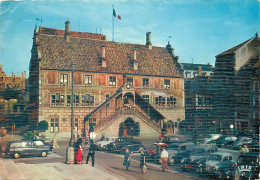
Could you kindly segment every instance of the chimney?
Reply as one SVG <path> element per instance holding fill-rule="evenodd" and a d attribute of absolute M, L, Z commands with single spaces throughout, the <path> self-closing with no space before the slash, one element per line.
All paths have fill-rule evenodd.
<path fill-rule="evenodd" d="M 66 42 L 69 42 L 70 41 L 69 34 L 70 29 L 69 31 L 70 25 L 70 21 L 66 21 L 65 24 L 65 35 L 64 35 Z"/>
<path fill-rule="evenodd" d="M 146 35 L 146 44 L 150 50 L 151 48 L 152 50 L 151 36 L 151 32 L 147 32 Z"/>
<path fill-rule="evenodd" d="M 105 57 L 105 46 L 100 47 L 102 48 L 102 59 L 106 58 Z"/>
<path fill-rule="evenodd" d="M 101 49 L 102 53 L 101 51 L 102 65 L 103 66 L 101 67 L 106 68 L 107 62 L 107 60 L 105 58 L 105 46 L 102 46 Z"/>
<path fill-rule="evenodd" d="M 198 68 L 198 75 L 201 76 L 202 74 L 201 70 L 202 72 L 202 69 L 200 65 Z"/>

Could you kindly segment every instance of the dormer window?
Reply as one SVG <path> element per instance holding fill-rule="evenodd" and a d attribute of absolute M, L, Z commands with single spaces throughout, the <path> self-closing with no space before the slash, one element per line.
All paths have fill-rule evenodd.
<path fill-rule="evenodd" d="M 60 79 L 60 83 L 63 85 L 67 85 L 68 83 L 68 74 L 61 74 Z"/>
<path fill-rule="evenodd" d="M 92 75 L 85 75 L 85 85 L 90 86 L 92 85 Z"/>
<path fill-rule="evenodd" d="M 170 89 L 170 80 L 169 79 L 165 79 L 164 82 L 164 88 L 166 89 Z"/>

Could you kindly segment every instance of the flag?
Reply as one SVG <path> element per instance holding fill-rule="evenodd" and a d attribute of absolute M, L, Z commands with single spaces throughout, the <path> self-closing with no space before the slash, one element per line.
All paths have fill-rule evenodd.
<path fill-rule="evenodd" d="M 113 16 L 121 20 L 121 16 L 113 9 Z"/>

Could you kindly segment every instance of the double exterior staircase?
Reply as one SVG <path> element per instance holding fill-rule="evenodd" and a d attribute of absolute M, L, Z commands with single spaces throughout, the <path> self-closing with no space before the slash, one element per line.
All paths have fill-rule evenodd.
<path fill-rule="evenodd" d="M 142 113 L 136 109 L 135 108 L 131 108 L 126 107 L 122 108 L 117 111 L 110 116 L 109 116 L 106 118 L 100 123 L 95 127 L 95 131 L 97 131 L 97 132 L 102 130 L 118 118 L 119 116 L 124 115 L 135 115 L 142 120 L 142 121 L 155 130 L 160 133 L 161 131 L 161 129 L 157 124 L 150 120 L 150 119 L 147 115 Z"/>

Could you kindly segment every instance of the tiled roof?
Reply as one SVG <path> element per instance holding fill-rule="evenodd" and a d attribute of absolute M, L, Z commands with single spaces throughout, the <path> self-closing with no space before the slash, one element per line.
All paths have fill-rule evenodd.
<path fill-rule="evenodd" d="M 218 57 L 229 54 L 233 53 L 248 42 L 248 41 L 252 40 L 250 39 L 232 48 L 217 55 L 216 57 Z"/>
<path fill-rule="evenodd" d="M 185 71 L 186 70 L 193 70 L 197 71 L 199 67 L 200 66 L 203 72 L 204 71 L 213 71 L 214 67 L 212 65 L 208 64 L 200 64 L 186 63 L 181 63 L 183 66 Z"/>
<path fill-rule="evenodd" d="M 158 47 L 153 46 L 151 50 L 145 45 L 132 44 L 126 43 L 120 43 L 96 39 L 91 37 L 81 38 L 70 36 L 70 41 L 66 42 L 62 33 L 58 33 L 55 35 L 46 33 L 48 28 L 44 28 L 44 30 L 40 31 L 37 40 L 38 49 L 41 53 L 42 68 L 51 69 L 71 69 L 71 64 L 73 61 L 76 65 L 75 70 L 82 71 L 102 72 L 113 73 L 139 74 L 144 75 L 169 76 L 181 76 L 181 74 L 178 65 L 166 48 Z M 101 62 L 102 46 L 105 46 L 105 58 L 107 61 L 107 68 L 102 68 Z M 130 63 L 133 61 L 134 49 L 136 49 L 136 61 L 139 63 L 138 70 L 134 70 L 133 65 Z"/>

